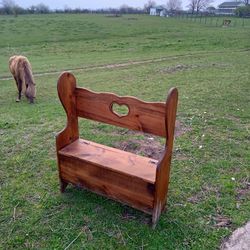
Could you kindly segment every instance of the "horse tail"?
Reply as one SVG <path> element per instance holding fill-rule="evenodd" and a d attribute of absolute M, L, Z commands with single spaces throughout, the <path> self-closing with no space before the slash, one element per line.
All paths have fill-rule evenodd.
<path fill-rule="evenodd" d="M 11 58 L 10 56 L 9 62 L 9 66 L 10 72 L 11 72 L 14 77 L 16 73 L 15 72 L 15 68 L 16 62 L 15 64 L 16 58 L 18 56 L 12 56 Z"/>
<path fill-rule="evenodd" d="M 36 97 L 36 88 L 32 73 L 31 67 L 28 61 L 24 60 L 26 61 L 23 61 L 24 78 L 24 81 L 26 86 L 26 90 L 25 94 L 27 98 L 32 99 Z"/>

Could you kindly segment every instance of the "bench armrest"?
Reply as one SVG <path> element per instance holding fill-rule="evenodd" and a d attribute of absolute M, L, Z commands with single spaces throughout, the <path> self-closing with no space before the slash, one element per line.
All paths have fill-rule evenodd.
<path fill-rule="evenodd" d="M 170 167 L 172 155 L 173 145 L 174 139 L 174 135 L 176 116 L 177 107 L 178 99 L 178 92 L 176 88 L 172 88 L 169 92 L 166 102 L 165 127 L 166 125 L 166 146 L 163 155 L 158 164 L 156 173 L 155 196 L 153 222 L 158 220 L 158 218 L 165 206 L 166 202 L 166 197 L 168 190 L 169 179 L 170 171 Z"/>
<path fill-rule="evenodd" d="M 77 115 L 76 112 L 76 98 L 75 93 L 76 85 L 76 81 L 75 77 L 71 74 L 67 72 L 63 72 L 59 78 L 58 82 L 57 87 L 59 98 L 65 110 L 67 117 L 67 122 L 66 126 L 62 131 L 58 133 L 56 137 L 56 141 L 57 151 L 61 149 L 74 141 L 79 138 L 78 121 Z"/>

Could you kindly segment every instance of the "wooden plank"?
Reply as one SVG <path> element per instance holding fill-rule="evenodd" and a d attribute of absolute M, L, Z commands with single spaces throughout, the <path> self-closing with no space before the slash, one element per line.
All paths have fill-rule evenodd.
<path fill-rule="evenodd" d="M 111 169 L 102 167 L 94 164 L 90 162 L 85 162 L 77 158 L 72 157 L 63 155 L 59 155 L 60 161 L 60 170 L 62 179 L 67 182 L 71 183 L 77 186 L 82 188 L 86 188 L 96 193 L 100 194 L 129 205 L 133 207 L 148 213 L 152 213 L 154 194 L 154 185 L 146 182 L 139 178 L 130 176 L 116 172 Z"/>
<path fill-rule="evenodd" d="M 157 222 L 162 211 L 165 208 L 167 197 L 169 183 L 170 169 L 172 154 L 174 138 L 174 134 L 176 117 L 178 98 L 178 92 L 176 88 L 172 88 L 169 92 L 166 102 L 166 112 L 165 123 L 167 134 L 165 151 L 161 160 L 158 165 L 157 169 L 156 178 L 156 184 L 154 204 L 154 209 L 152 221 L 154 226 Z"/>
<path fill-rule="evenodd" d="M 59 78 L 57 86 L 59 98 L 65 110 L 67 117 L 67 122 L 65 127 L 62 131 L 57 134 L 56 138 L 56 142 L 57 150 L 59 150 L 69 144 L 75 140 L 79 138 L 78 122 L 78 118 L 76 112 L 76 99 L 74 94 L 76 86 L 76 80 L 72 74 L 66 72 L 62 74 L 61 74 L 60 78 Z"/>
<path fill-rule="evenodd" d="M 77 115 L 81 117 L 117 126 L 124 127 L 129 129 L 136 130 L 160 136 L 166 136 L 165 117 L 165 104 L 160 102 L 144 102 L 136 98 L 132 97 L 121 97 L 111 93 L 96 93 L 86 89 L 80 88 L 76 88 L 76 97 Z M 112 111 L 112 104 L 124 105 L 128 107 L 129 110 L 128 115 L 120 117 Z"/>
<path fill-rule="evenodd" d="M 78 139 L 58 152 L 61 155 L 77 158 L 86 162 L 95 164 L 104 168 L 108 168 L 112 171 L 120 173 L 125 174 L 131 177 L 136 177 L 141 179 L 149 183 L 154 184 L 156 175 L 156 169 L 158 161 L 153 159 L 137 155 L 117 149 L 109 147 L 82 139 Z"/>
<path fill-rule="evenodd" d="M 56 139 L 57 161 L 58 168 L 59 170 L 60 188 L 61 192 L 65 192 L 64 191 L 67 186 L 67 183 L 62 180 L 60 169 L 60 160 L 58 156 L 58 151 L 75 140 L 79 138 L 78 119 L 76 112 L 76 99 L 74 94 L 76 86 L 76 81 L 75 77 L 71 74 L 67 72 L 63 73 L 62 73 L 58 80 L 57 86 L 58 94 L 59 98 L 66 113 L 67 117 L 67 122 L 65 128 L 57 134 Z"/>

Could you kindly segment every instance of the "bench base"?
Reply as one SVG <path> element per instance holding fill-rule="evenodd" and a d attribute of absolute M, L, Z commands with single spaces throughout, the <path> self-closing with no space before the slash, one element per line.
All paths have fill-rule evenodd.
<path fill-rule="evenodd" d="M 84 140 L 78 139 L 58 152 L 60 177 L 61 179 L 61 190 L 63 193 L 69 182 L 79 187 L 85 188 L 92 191 L 147 213 L 152 214 L 153 210 L 155 190 L 155 180 L 157 161 L 150 158 L 140 156 L 127 152 Z"/>

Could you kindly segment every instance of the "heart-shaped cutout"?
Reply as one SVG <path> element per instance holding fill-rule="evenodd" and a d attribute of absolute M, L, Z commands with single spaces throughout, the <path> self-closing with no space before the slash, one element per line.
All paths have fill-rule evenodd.
<path fill-rule="evenodd" d="M 129 107 L 125 104 L 119 104 L 115 102 L 114 101 L 111 105 L 111 109 L 112 113 L 113 113 L 117 116 L 121 118 L 122 117 L 124 117 L 128 115 L 129 113 Z"/>

